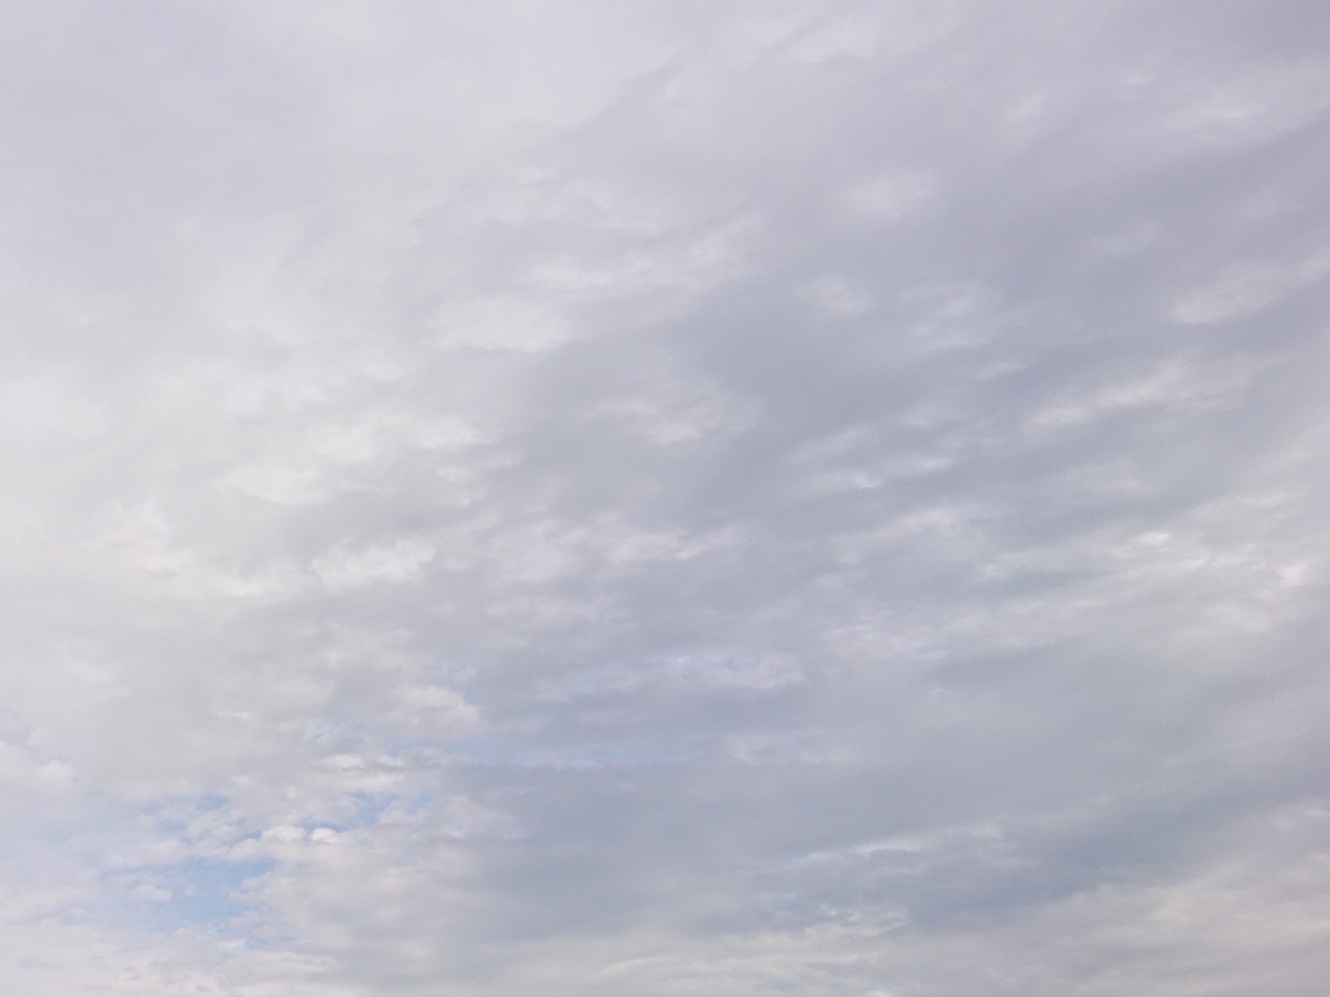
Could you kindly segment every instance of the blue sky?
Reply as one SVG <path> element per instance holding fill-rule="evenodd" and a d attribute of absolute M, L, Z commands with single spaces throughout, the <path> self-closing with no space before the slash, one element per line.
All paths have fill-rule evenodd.
<path fill-rule="evenodd" d="M 1186 2 L 498 3 L 70 3 L 6 8 L 0 63 L 0 337 L 0 545 L 0 984 L 13 993 L 287 997 L 803 995 L 1319 995 L 1329 974 L 1326 623 L 1330 216 L 1330 36 L 1317 3 Z"/>

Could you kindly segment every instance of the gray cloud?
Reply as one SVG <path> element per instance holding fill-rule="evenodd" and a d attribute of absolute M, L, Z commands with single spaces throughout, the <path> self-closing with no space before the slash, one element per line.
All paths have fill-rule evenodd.
<path fill-rule="evenodd" d="M 1325 456 L 1327 58 L 1314 5 L 978 3 L 444 6 L 348 3 L 20 8 L 5 13 L 3 321 L 0 716 L 2 982 L 13 992 L 242 995 L 747 993 L 1314 994 L 1325 978 L 1326 816 Z"/>

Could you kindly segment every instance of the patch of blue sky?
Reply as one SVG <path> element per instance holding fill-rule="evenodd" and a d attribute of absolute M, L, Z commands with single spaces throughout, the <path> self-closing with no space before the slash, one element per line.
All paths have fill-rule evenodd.
<path fill-rule="evenodd" d="M 257 879 L 273 869 L 277 863 L 267 858 L 236 861 L 211 858 L 191 857 L 178 862 L 142 870 L 136 875 L 117 875 L 110 880 L 108 895 L 101 906 L 116 908 L 116 920 L 124 926 L 150 932 L 166 932 L 187 928 L 219 933 L 230 933 L 258 909 L 257 892 L 249 888 Z"/>
<path fill-rule="evenodd" d="M 200 811 L 210 811 L 217 810 L 229 805 L 232 801 L 227 797 L 214 793 L 204 793 L 197 798 L 197 806 Z"/>
<path fill-rule="evenodd" d="M 172 893 L 171 897 L 160 904 L 161 915 L 173 924 L 218 925 L 231 921 L 247 912 L 252 904 L 244 888 L 246 884 L 272 869 L 276 863 L 269 859 L 238 861 L 191 858 L 169 869 L 157 871 L 161 884 Z"/>
<path fill-rule="evenodd" d="M 202 842 L 194 822 L 200 817 L 231 809 L 234 801 L 220 794 L 210 793 L 199 796 L 162 799 L 147 807 L 134 807 L 93 795 L 74 826 L 64 828 L 60 836 L 63 849 L 88 855 L 99 872 L 100 887 L 76 906 L 62 911 L 62 921 L 109 920 L 135 931 L 170 931 L 184 926 L 219 932 L 253 912 L 256 906 L 247 885 L 275 867 L 275 861 L 265 858 L 228 859 L 227 845 L 258 837 L 258 829 L 244 828 L 240 813 L 227 814 L 236 822 L 222 838 Z M 158 845 L 168 846 L 165 852 L 126 847 L 149 826 Z M 202 849 L 214 854 L 196 854 Z"/>

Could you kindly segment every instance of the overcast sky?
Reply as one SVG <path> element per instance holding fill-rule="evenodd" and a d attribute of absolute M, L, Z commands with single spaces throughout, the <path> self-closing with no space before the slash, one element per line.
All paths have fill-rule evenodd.
<path fill-rule="evenodd" d="M 1015 995 L 1019 997 L 1322 997 L 1330 974 L 1330 329 L 1330 20 L 1322 0 L 725 0 L 196 0 L 10 0 L 0 17 L 0 991 L 25 997 L 661 997 Z"/>

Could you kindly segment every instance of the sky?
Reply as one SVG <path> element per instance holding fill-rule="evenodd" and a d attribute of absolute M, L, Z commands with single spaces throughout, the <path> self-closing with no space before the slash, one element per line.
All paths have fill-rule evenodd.
<path fill-rule="evenodd" d="M 1330 973 L 1330 390 L 1330 22 L 1319 0 L 727 0 L 372 0 L 9 0 L 0 13 L 0 991 L 32 997 L 664 997 L 1013 995 L 1017 997 L 1322 997 Z"/>

